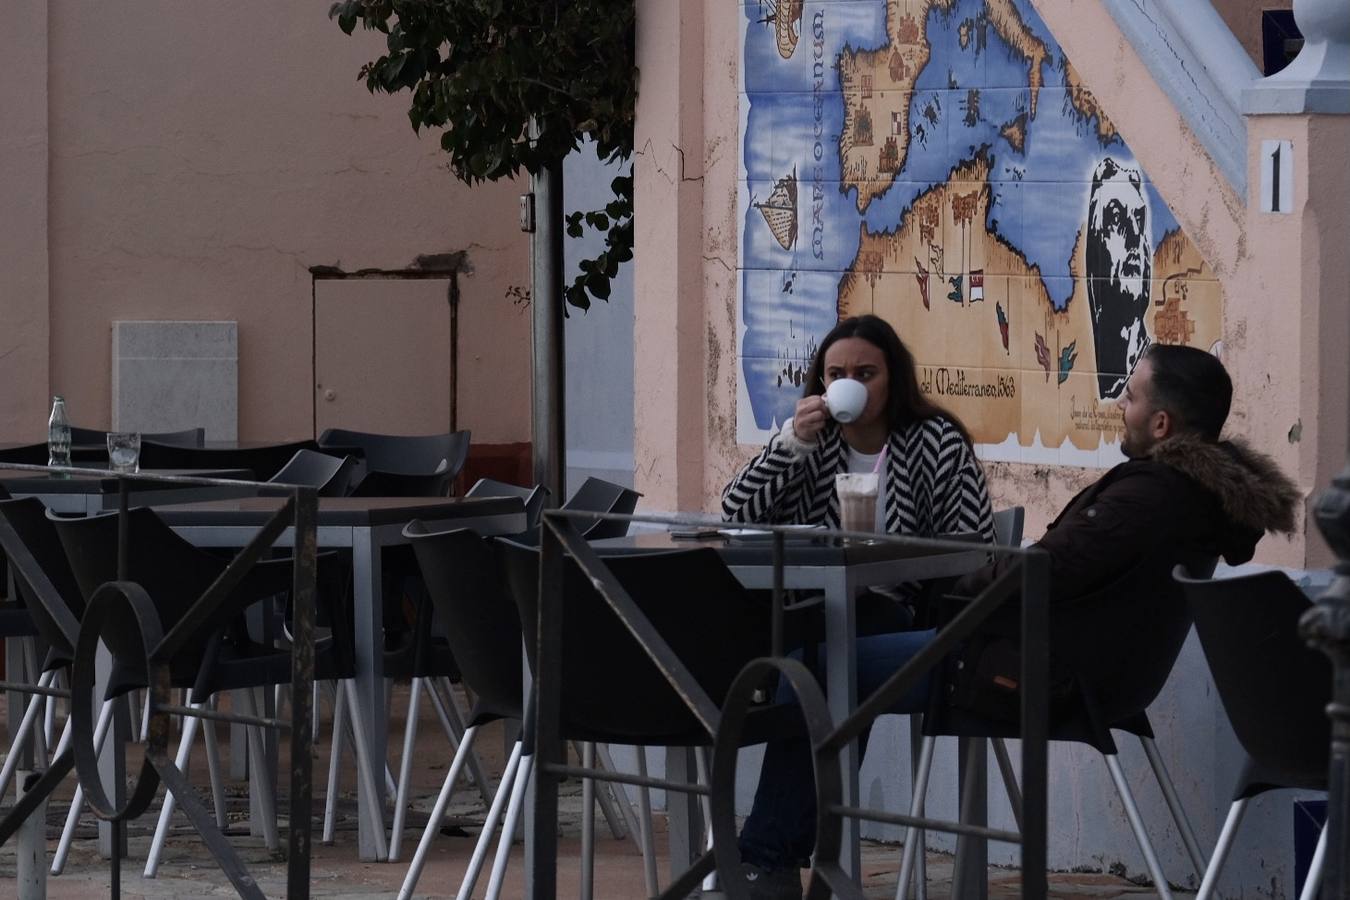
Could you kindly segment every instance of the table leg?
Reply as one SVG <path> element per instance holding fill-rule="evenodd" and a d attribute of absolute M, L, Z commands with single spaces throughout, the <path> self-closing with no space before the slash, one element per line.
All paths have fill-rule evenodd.
<path fill-rule="evenodd" d="M 958 774 L 960 819 L 962 823 L 982 826 L 987 825 L 987 751 L 985 738 L 958 738 L 959 768 Z M 960 836 L 957 841 L 956 871 L 954 872 L 953 895 L 959 890 L 961 897 L 973 900 L 985 900 L 988 896 L 987 840 Z"/>
<path fill-rule="evenodd" d="M 683 792 L 666 791 L 669 850 L 670 876 L 672 882 L 689 869 L 695 859 L 705 851 L 702 815 L 697 795 Z M 697 771 L 694 747 L 667 747 L 665 779 L 672 782 L 691 782 L 696 779 Z"/>
<path fill-rule="evenodd" d="M 250 823 L 250 835 L 265 837 L 274 831 L 274 823 L 268 821 L 268 810 L 278 810 L 278 748 L 277 733 L 273 728 L 263 729 L 263 759 L 254 761 L 248 766 Z M 259 622 L 262 644 L 270 648 L 276 646 L 274 601 L 268 599 L 258 606 L 261 614 Z M 275 693 L 271 686 L 252 690 L 252 709 L 265 718 L 276 718 Z M 271 798 L 264 798 L 263 793 L 270 786 L 272 793 Z M 243 730 L 247 747 L 247 731 Z"/>
<path fill-rule="evenodd" d="M 352 545 L 355 635 L 356 696 L 370 751 L 367 762 L 371 777 L 364 782 L 373 786 L 373 796 L 358 783 L 359 825 L 359 856 L 363 861 L 379 860 L 376 838 L 372 831 L 374 821 L 384 823 L 385 795 L 385 765 L 387 757 L 387 724 L 385 691 L 382 670 L 383 638 L 382 607 L 382 569 L 379 549 L 369 529 L 355 529 Z"/>
<path fill-rule="evenodd" d="M 826 660 L 826 694 L 832 721 L 836 725 L 844 720 L 857 706 L 856 651 L 856 587 L 845 569 L 837 569 L 830 574 L 825 592 Z M 856 740 L 849 743 L 842 755 L 842 799 L 844 804 L 856 808 L 859 804 L 859 760 L 858 744 Z M 843 819 L 841 866 L 856 879 L 861 871 L 859 820 L 850 817 Z"/>
<path fill-rule="evenodd" d="M 241 781 L 248 777 L 249 772 L 247 746 L 247 731 L 245 726 L 232 722 L 229 726 L 230 763 L 229 768 L 231 778 L 236 781 Z M 231 710 L 236 711 L 240 710 L 246 702 L 242 688 L 230 691 L 231 701 Z"/>

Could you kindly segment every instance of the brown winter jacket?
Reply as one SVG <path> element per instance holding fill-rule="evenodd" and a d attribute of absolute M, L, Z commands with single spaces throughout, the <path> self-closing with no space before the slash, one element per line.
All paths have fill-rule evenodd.
<path fill-rule="evenodd" d="M 1200 556 L 1221 557 L 1233 566 L 1251 560 L 1257 543 L 1266 531 L 1293 533 L 1300 492 L 1268 456 L 1252 450 L 1239 440 L 1212 442 L 1181 434 L 1158 443 L 1148 457 L 1125 461 L 1073 498 L 1035 545 L 1050 554 L 1052 605 L 1069 604 L 1108 585 L 1143 562 L 1164 558 L 1172 564 Z M 961 580 L 956 593 L 974 594 L 993 580 L 998 570 L 990 566 Z"/>
<path fill-rule="evenodd" d="M 1108 696 L 1120 683 L 1118 673 L 1156 650 L 1163 658 L 1178 651 L 1191 620 L 1170 576 L 1174 566 L 1222 558 L 1234 565 L 1249 561 L 1265 531 L 1293 532 L 1301 498 L 1296 486 L 1267 458 L 1238 441 L 1211 442 L 1180 435 L 1159 443 L 1148 457 L 1120 463 L 1070 502 L 1035 546 L 1049 553 L 1051 569 L 1050 648 L 1052 714 L 1059 698 L 1076 694 L 1071 685 L 1093 685 L 1103 715 L 1131 714 L 1146 706 L 1162 683 L 1126 685 L 1124 694 Z M 1015 599 L 994 612 L 956 655 L 957 673 L 949 689 L 955 705 L 965 705 L 994 719 L 1015 719 L 1018 707 L 1016 684 L 1020 677 L 1020 603 Z M 974 596 L 1013 560 L 1007 557 L 959 581 L 955 593 Z"/>

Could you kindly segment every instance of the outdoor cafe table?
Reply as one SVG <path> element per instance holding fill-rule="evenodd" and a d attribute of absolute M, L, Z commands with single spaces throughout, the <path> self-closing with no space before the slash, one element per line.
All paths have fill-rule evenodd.
<path fill-rule="evenodd" d="M 37 496 L 52 512 L 89 515 L 118 508 L 119 480 L 110 472 L 103 474 L 93 471 L 89 476 L 55 477 L 38 471 L 5 469 L 0 465 L 0 485 L 15 498 Z M 227 487 L 173 484 L 131 481 L 130 496 L 133 505 L 140 506 L 215 499 L 239 492 Z M 141 474 L 150 475 L 156 474 L 226 479 L 250 479 L 253 473 L 246 468 L 143 470 Z"/>
<path fill-rule="evenodd" d="M 377 860 L 376 842 L 367 822 L 384 820 L 385 761 L 387 757 L 386 706 L 382 670 L 383 639 L 381 550 L 407 542 L 401 531 L 411 520 L 422 519 L 434 528 L 467 527 L 484 534 L 509 534 L 524 530 L 524 513 L 520 498 L 439 498 L 318 498 L 317 543 L 319 549 L 348 548 L 352 555 L 356 650 L 355 654 L 357 695 L 369 736 L 371 774 L 376 796 L 371 797 L 358 788 L 360 859 Z M 154 509 L 170 527 L 200 547 L 243 547 L 285 501 L 282 497 L 165 505 Z M 294 530 L 288 528 L 277 542 L 277 546 L 292 546 Z"/>
<path fill-rule="evenodd" d="M 826 695 L 833 722 L 838 725 L 857 707 L 855 598 L 866 588 L 966 574 L 984 565 L 989 557 L 983 549 L 945 551 L 888 542 L 842 544 L 789 535 L 784 542 L 783 588 L 824 594 Z M 771 540 L 724 538 L 697 540 L 675 539 L 668 533 L 652 532 L 592 542 L 592 546 L 605 553 L 674 550 L 713 546 L 743 586 L 753 589 L 773 588 L 773 549 Z M 702 849 L 693 795 L 668 793 L 672 871 L 681 872 Z M 857 741 L 850 743 L 843 756 L 843 803 L 849 806 L 859 806 Z M 856 877 L 860 870 L 859 819 L 845 818 L 843 823 L 844 857 L 841 864 Z M 687 753 L 667 753 L 667 777 L 673 780 L 687 778 L 692 771 Z"/>

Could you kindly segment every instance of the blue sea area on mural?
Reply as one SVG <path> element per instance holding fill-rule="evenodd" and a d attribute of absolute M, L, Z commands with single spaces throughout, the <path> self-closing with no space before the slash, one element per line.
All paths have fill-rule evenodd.
<path fill-rule="evenodd" d="M 920 26 L 930 54 L 915 80 L 904 121 L 871 123 L 879 135 L 898 133 L 907 125 L 908 149 L 885 190 L 859 207 L 858 189 L 845 183 L 839 144 L 846 113 L 838 66 L 842 52 L 883 49 L 890 45 L 885 0 L 806 0 L 796 23 L 780 22 L 778 7 L 796 10 L 789 0 L 753 0 L 743 5 L 741 215 L 739 337 L 743 392 L 742 437 L 774 428 L 789 416 L 802 391 L 801 375 L 818 341 L 838 319 L 839 280 L 855 261 L 864 225 L 871 234 L 901 228 L 916 198 L 945 181 L 953 169 L 983 150 L 992 161 L 988 179 L 991 196 L 986 223 L 1039 271 L 1053 308 L 1063 310 L 1073 293 L 1071 261 L 1084 219 L 1092 173 L 1104 156 L 1135 168 L 1134 157 L 1114 131 L 1104 140 L 1095 124 L 1070 103 L 1063 52 L 1028 0 L 1012 0 L 1023 25 L 1048 51 L 1039 68 L 1040 85 L 1033 102 L 1030 61 L 987 23 L 985 0 L 955 0 L 947 9 L 932 7 Z M 1151 185 L 1146 185 L 1152 247 L 1179 226 Z M 1006 133 L 1006 124 L 1019 118 L 1026 124 L 1015 146 Z"/>

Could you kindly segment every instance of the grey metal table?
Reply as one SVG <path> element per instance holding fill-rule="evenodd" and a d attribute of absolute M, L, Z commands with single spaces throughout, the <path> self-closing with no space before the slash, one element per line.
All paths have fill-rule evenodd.
<path fill-rule="evenodd" d="M 436 527 L 470 527 L 482 534 L 510 534 L 524 529 L 524 512 L 520 498 L 319 498 L 317 538 L 319 549 L 348 548 L 352 554 L 356 645 L 357 695 L 369 734 L 371 781 L 375 792 L 357 791 L 360 806 L 359 852 L 361 860 L 378 860 L 376 837 L 367 822 L 384 820 L 384 762 L 387 757 L 387 733 L 378 723 L 386 722 L 385 695 L 382 671 L 383 647 L 381 550 L 408 542 L 401 533 L 405 524 L 418 518 Z M 199 546 L 243 547 L 285 500 L 276 497 L 156 507 L 156 512 L 180 534 Z M 293 529 L 287 529 L 277 543 L 278 547 L 293 544 Z"/>
<path fill-rule="evenodd" d="M 857 707 L 856 670 L 856 597 L 866 588 L 966 574 L 984 565 L 989 557 L 984 549 L 940 551 L 891 543 L 842 544 L 792 537 L 785 541 L 784 589 L 821 592 L 824 596 L 827 698 L 833 721 L 840 722 Z M 752 590 L 773 588 L 772 542 L 760 539 L 675 540 L 668 533 L 650 533 L 594 542 L 592 546 L 609 554 L 629 549 L 635 552 L 714 546 L 741 583 Z M 668 793 L 672 870 L 681 872 L 703 848 L 698 846 L 698 807 L 691 795 Z M 858 806 L 858 747 L 853 741 L 844 754 L 843 803 Z M 841 862 L 855 878 L 860 871 L 859 821 L 847 818 L 843 825 L 845 846 L 850 849 Z M 694 769 L 681 752 L 668 755 L 668 778 L 683 777 Z"/>
<path fill-rule="evenodd" d="M 0 463 L 0 485 L 14 497 L 37 496 L 49 510 L 59 513 L 91 514 L 113 510 L 118 508 L 119 480 L 112 475 L 60 478 L 33 471 L 7 470 Z M 197 502 L 227 497 L 233 489 L 213 486 L 179 485 L 134 481 L 129 484 L 131 505 L 142 506 L 182 502 Z M 222 469 L 197 469 L 145 470 L 145 474 L 157 474 L 243 480 L 253 478 L 253 473 L 247 469 L 226 468 Z"/>

